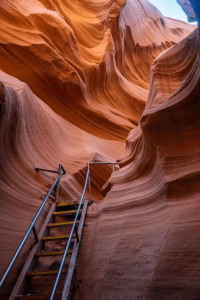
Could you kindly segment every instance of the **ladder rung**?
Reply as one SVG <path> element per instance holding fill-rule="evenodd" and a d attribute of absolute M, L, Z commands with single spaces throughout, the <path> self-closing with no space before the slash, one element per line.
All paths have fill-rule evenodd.
<path fill-rule="evenodd" d="M 57 251 L 53 252 L 37 252 L 36 251 L 35 256 L 39 257 L 44 256 L 48 256 L 63 255 L 64 253 L 64 251 Z M 71 254 L 72 252 L 72 250 L 68 250 L 68 254 Z"/>
<path fill-rule="evenodd" d="M 78 211 L 76 210 L 71 210 L 69 211 L 65 211 L 53 212 L 53 215 L 68 214 L 76 213 Z M 81 208 L 80 213 L 82 210 Z"/>
<path fill-rule="evenodd" d="M 44 241 L 50 241 L 54 240 L 67 239 L 69 238 L 69 235 L 64 235 L 66 236 L 52 236 L 42 237 L 41 240 Z M 75 238 L 77 236 L 72 236 L 72 238 Z"/>
<path fill-rule="evenodd" d="M 56 274 L 59 272 L 56 270 L 52 271 L 39 271 L 37 272 L 33 271 L 29 271 L 25 274 L 28 276 L 37 276 L 52 275 Z M 62 272 L 62 274 L 66 274 L 67 273 L 67 269 L 63 269 Z"/>
<path fill-rule="evenodd" d="M 80 204 L 80 201 L 71 201 L 67 202 L 61 202 L 57 204 L 57 207 L 69 206 L 78 205 Z"/>
<path fill-rule="evenodd" d="M 50 223 L 46 225 L 49 227 L 61 226 L 68 225 L 72 225 L 74 222 L 72 221 L 68 222 L 56 223 Z M 75 223 L 80 223 L 80 221 L 78 221 Z"/>

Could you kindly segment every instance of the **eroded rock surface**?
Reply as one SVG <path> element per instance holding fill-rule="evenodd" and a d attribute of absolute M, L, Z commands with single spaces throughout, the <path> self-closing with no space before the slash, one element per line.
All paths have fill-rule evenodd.
<path fill-rule="evenodd" d="M 198 164 L 199 156 L 198 131 L 198 85 L 199 75 L 197 30 L 192 25 L 165 17 L 146 0 L 89 1 L 47 0 L 3 0 L 0 4 L 0 144 L 1 170 L 0 185 L 1 203 L 0 222 L 2 246 L 0 250 L 0 275 L 4 271 L 51 184 L 54 177 L 48 174 L 35 174 L 34 165 L 56 169 L 61 162 L 70 174 L 62 177 L 60 200 L 79 197 L 82 190 L 87 162 L 91 160 L 106 161 L 120 159 L 121 170 L 112 175 L 105 190 L 111 189 L 103 201 L 90 207 L 81 250 L 81 262 L 77 278 L 82 283 L 76 294 L 76 299 L 154 299 L 187 299 L 188 290 L 198 294 L 197 280 L 200 272 L 192 267 L 194 259 L 198 260 Z M 93 196 L 96 201 L 103 200 L 98 191 L 109 177 L 109 168 L 93 169 L 92 184 L 94 189 Z M 23 256 L 33 241 L 29 241 L 3 291 L 7 296 L 24 260 Z M 178 298 L 169 298 L 167 292 L 173 287 Z M 48 205 L 39 221 L 39 227 L 48 209 Z M 184 242 L 191 232 L 190 243 Z M 181 298 L 179 291 L 186 294 L 186 298 Z M 185 292 L 178 288 L 185 285 Z M 125 154 L 125 140 L 128 136 Z"/>
<path fill-rule="evenodd" d="M 76 299 L 132 299 L 159 300 L 199 299 L 200 290 L 199 285 L 200 272 L 199 265 L 200 206 L 199 201 L 200 143 L 200 127 L 199 114 L 200 110 L 199 95 L 199 65 L 198 31 L 196 30 L 184 40 L 159 56 L 153 63 L 151 69 L 151 80 L 149 96 L 139 126 L 130 132 L 127 142 L 126 150 L 119 161 L 122 168 L 111 176 L 109 183 L 112 188 L 103 201 L 98 205 L 94 204 L 89 210 L 80 258 L 81 260 L 78 277 L 82 279 L 82 283 L 76 295 Z"/>

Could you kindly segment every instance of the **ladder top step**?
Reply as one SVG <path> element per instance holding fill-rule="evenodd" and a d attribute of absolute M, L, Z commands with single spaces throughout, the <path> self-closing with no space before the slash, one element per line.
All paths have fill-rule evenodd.
<path fill-rule="evenodd" d="M 49 256 L 63 255 L 64 253 L 64 251 L 56 251 L 52 252 L 36 252 L 35 255 L 36 257 Z M 68 254 L 71 254 L 72 252 L 72 250 L 68 250 Z"/>
<path fill-rule="evenodd" d="M 80 201 L 69 201 L 65 202 L 59 202 L 57 205 L 57 207 L 69 206 L 78 205 L 80 204 Z M 83 200 L 82 204 L 84 202 Z"/>
<path fill-rule="evenodd" d="M 60 240 L 64 239 L 68 239 L 69 237 L 69 235 L 66 235 L 62 236 L 52 236 L 42 237 L 41 240 L 44 241 Z M 73 235 L 72 238 L 75 238 L 77 236 Z"/>
<path fill-rule="evenodd" d="M 37 272 L 33 271 L 29 271 L 25 274 L 28 276 L 38 276 L 51 275 L 58 274 L 58 271 L 56 270 L 52 270 L 54 271 L 39 271 Z M 62 274 L 66 274 L 67 273 L 67 269 L 63 269 L 62 272 Z"/>
<path fill-rule="evenodd" d="M 51 296 L 50 294 L 42 294 L 38 295 L 17 295 L 15 298 L 15 300 L 38 300 L 36 299 L 40 300 L 38 299 L 43 300 L 49 300 Z M 62 295 L 61 293 L 57 292 L 56 294 L 55 292 L 55 296 L 54 299 L 56 300 L 60 300 Z"/>
<path fill-rule="evenodd" d="M 53 212 L 53 215 L 68 214 L 76 213 L 78 211 L 76 210 L 68 210 L 70 211 L 65 211 Z M 80 213 L 82 210 L 83 209 L 80 209 Z"/>
<path fill-rule="evenodd" d="M 72 225 L 74 222 L 72 221 L 68 222 L 56 223 L 48 223 L 47 226 L 50 227 L 61 226 L 68 225 Z M 80 221 L 78 221 L 75 223 L 80 223 Z"/>

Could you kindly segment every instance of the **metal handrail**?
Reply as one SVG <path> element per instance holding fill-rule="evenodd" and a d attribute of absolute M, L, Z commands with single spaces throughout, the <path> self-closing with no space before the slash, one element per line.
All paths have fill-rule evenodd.
<path fill-rule="evenodd" d="M 52 292 L 50 299 L 51 300 L 53 300 L 57 287 L 62 271 L 65 261 L 69 248 L 71 241 L 73 233 L 75 229 L 76 224 L 81 207 L 84 197 L 87 185 L 90 172 L 90 170 L 88 167 L 86 178 L 84 187 L 82 195 L 80 201 L 75 218 L 73 224 L 71 231 L 66 247 L 61 263 L 56 279 Z"/>
<path fill-rule="evenodd" d="M 107 165 L 113 164 L 111 165 L 115 164 L 113 165 L 119 165 L 119 163 L 115 162 L 88 162 L 88 164 L 99 164 L 104 165 L 109 164 Z"/>
<path fill-rule="evenodd" d="M 86 176 L 86 178 L 82 195 L 80 201 L 77 211 L 72 227 L 70 235 L 66 246 L 65 250 L 60 266 L 56 279 L 52 292 L 50 299 L 51 300 L 55 299 L 54 298 L 57 287 L 62 271 L 65 261 L 69 248 L 73 234 L 81 207 L 84 197 L 86 191 L 87 183 L 89 183 L 89 197 L 91 198 L 91 192 L 90 173 L 90 164 L 100 164 L 113 165 L 113 172 L 115 171 L 114 167 L 116 166 L 114 165 L 118 165 L 118 163 L 112 162 L 88 162 L 88 168 Z M 77 241 L 78 242 L 79 242 L 78 238 Z M 89 182 L 88 181 L 89 179 Z"/>
<path fill-rule="evenodd" d="M 63 166 L 60 164 L 59 166 L 59 170 L 52 170 L 48 169 L 40 168 L 36 166 L 34 167 L 37 172 L 40 171 L 45 171 L 54 173 L 58 173 L 58 175 L 61 171 L 62 169 L 63 173 L 62 172 L 63 175 L 68 174 L 65 170 Z"/>
<path fill-rule="evenodd" d="M 26 241 L 32 229 L 35 237 L 36 232 L 34 227 L 37 220 L 48 199 L 50 196 L 54 188 L 59 181 L 61 174 L 59 173 L 57 177 L 51 187 L 43 202 L 35 216 L 24 237 L 20 244 L 11 261 L 0 282 L 0 288 L 1 288 L 3 284 L 11 270 L 18 256 Z M 43 169 L 43 170 L 48 171 L 50 170 L 47 170 Z M 60 168 L 61 164 L 60 166 L 59 164 L 59 170 Z M 38 169 L 37 171 L 40 169 L 38 168 L 36 169 Z"/>
<path fill-rule="evenodd" d="M 113 167 L 113 174 L 115 171 L 115 165 L 119 165 L 119 163 L 115 162 L 94 162 L 90 161 L 89 163 L 88 161 L 88 169 L 90 169 L 90 165 L 96 165 L 94 164 L 101 165 L 112 165 Z M 91 193 L 92 195 L 91 186 L 91 181 L 89 176 L 89 197 L 90 201 L 92 198 Z"/>
<path fill-rule="evenodd" d="M 62 165 L 59 165 L 59 170 L 51 170 L 39 168 L 35 166 L 35 170 L 38 171 L 46 171 L 56 173 L 58 173 L 58 175 L 50 189 L 32 222 L 24 237 L 10 263 L 0 282 L 0 288 L 1 288 L 18 256 L 28 237 L 32 229 L 34 234 L 34 235 L 37 239 L 37 234 L 34 227 L 37 220 L 48 199 L 57 183 L 57 187 L 55 201 L 57 201 L 59 185 L 59 180 L 62 174 L 68 174 L 65 170 Z M 75 217 L 67 244 L 65 250 L 60 266 L 56 279 L 52 292 L 50 299 L 51 300 L 53 300 L 57 287 L 62 271 L 64 264 L 69 248 L 73 234 L 74 230 L 76 230 L 76 224 L 79 214 L 81 207 L 85 194 L 87 186 L 87 183 L 89 183 L 89 196 L 91 199 L 91 193 L 90 172 L 90 165 L 93 164 L 104 164 L 108 165 L 109 164 L 113 165 L 113 173 L 115 170 L 115 165 L 118 165 L 118 163 L 110 162 L 88 162 L 88 168 L 85 182 L 84 187 L 78 208 Z M 77 241 L 79 242 L 78 235 L 77 237 Z M 63 172 L 60 171 L 62 170 Z"/>

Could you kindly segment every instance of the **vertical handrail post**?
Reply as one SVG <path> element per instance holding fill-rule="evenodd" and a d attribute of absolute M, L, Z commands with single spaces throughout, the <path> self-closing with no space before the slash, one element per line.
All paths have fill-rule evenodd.
<path fill-rule="evenodd" d="M 88 163 L 89 176 L 88 180 L 89 192 L 89 200 L 92 200 L 91 193 L 91 184 L 90 171 L 90 163 Z"/>
<path fill-rule="evenodd" d="M 58 199 L 59 190 L 60 180 L 60 176 L 56 186 L 56 192 L 55 199 L 55 203 L 57 203 Z M 60 163 L 59 166 L 58 174 L 61 175 L 62 166 Z"/>
<path fill-rule="evenodd" d="M 115 163 L 113 163 L 113 174 L 115 171 Z"/>

